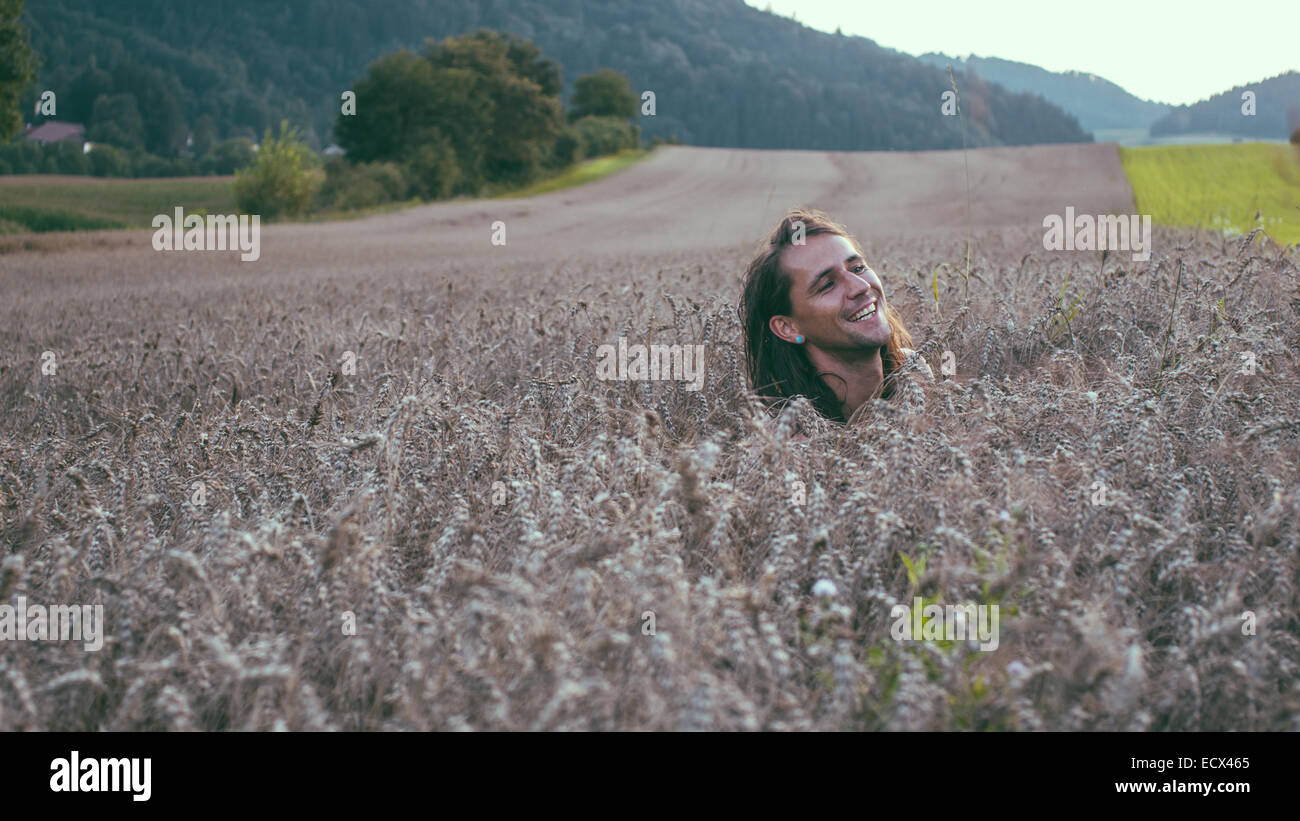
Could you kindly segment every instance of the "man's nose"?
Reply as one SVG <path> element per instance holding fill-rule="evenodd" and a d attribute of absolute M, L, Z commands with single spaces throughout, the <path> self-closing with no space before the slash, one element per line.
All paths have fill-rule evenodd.
<path fill-rule="evenodd" d="M 875 277 L 867 278 L 851 271 L 848 274 L 849 293 L 851 298 L 856 298 L 873 287 L 872 279 Z M 867 270 L 869 276 L 870 269 Z"/>

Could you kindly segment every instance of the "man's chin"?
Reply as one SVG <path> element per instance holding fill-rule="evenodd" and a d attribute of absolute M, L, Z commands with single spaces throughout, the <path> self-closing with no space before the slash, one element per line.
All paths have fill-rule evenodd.
<path fill-rule="evenodd" d="M 887 322 L 881 322 L 882 328 L 878 330 L 873 328 L 870 332 L 855 333 L 850 336 L 858 346 L 865 349 L 884 347 L 888 342 L 892 334 L 892 330 Z"/>

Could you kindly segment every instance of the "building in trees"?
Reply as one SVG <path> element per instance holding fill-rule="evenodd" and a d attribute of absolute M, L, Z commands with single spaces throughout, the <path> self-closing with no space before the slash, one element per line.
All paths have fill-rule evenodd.
<path fill-rule="evenodd" d="M 27 139 L 44 145 L 61 142 L 72 142 L 84 145 L 85 128 L 82 124 L 56 121 L 51 120 L 34 127 L 29 127 L 23 136 Z"/>

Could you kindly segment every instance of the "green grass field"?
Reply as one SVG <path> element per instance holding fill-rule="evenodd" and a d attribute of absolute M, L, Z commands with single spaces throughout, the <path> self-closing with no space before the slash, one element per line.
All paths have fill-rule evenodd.
<path fill-rule="evenodd" d="M 523 188 L 495 194 L 488 192 L 494 198 L 517 198 L 538 195 L 587 183 L 614 173 L 648 156 L 652 152 L 642 149 L 626 149 L 615 154 L 590 159 L 576 164 L 553 177 L 539 181 Z"/>
<path fill-rule="evenodd" d="M 178 205 L 188 213 L 202 210 L 208 213 L 233 213 L 238 210 L 233 197 L 233 176 L 149 179 L 108 179 L 52 175 L 0 176 L 0 234 L 31 233 L 126 228 L 149 228 L 155 214 L 171 214 Z M 620 170 L 649 155 L 649 151 L 628 149 L 617 154 L 584 161 L 552 177 L 520 189 L 487 192 L 488 197 L 513 198 L 535 195 L 587 183 Z M 404 208 L 417 201 L 392 203 L 357 211 L 307 214 L 306 221 L 352 219 Z"/>
<path fill-rule="evenodd" d="M 1155 223 L 1229 230 L 1243 233 L 1260 226 L 1279 243 L 1300 243 L 1300 155 L 1295 147 L 1286 144 L 1242 143 L 1238 144 L 1120 148 L 1120 157 L 1134 192 L 1138 213 L 1150 213 Z"/>
<path fill-rule="evenodd" d="M 154 215 L 173 212 L 176 206 L 183 206 L 187 213 L 203 209 L 210 213 L 230 213 L 235 211 L 231 177 L 203 177 L 147 179 L 111 179 L 54 175 L 0 176 L 0 233 L 87 230 L 110 228 L 149 228 Z"/>

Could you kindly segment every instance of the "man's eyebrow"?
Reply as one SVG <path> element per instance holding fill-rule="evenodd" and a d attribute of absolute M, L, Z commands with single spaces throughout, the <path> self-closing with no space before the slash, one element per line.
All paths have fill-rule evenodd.
<path fill-rule="evenodd" d="M 812 293 L 822 279 L 834 271 L 833 266 L 826 269 L 816 276 L 810 284 L 808 292 Z M 861 255 L 855 253 L 844 260 L 845 264 L 849 263 L 856 259 L 861 260 Z"/>

